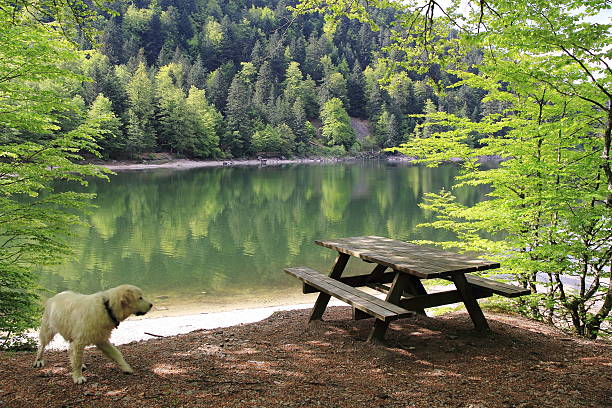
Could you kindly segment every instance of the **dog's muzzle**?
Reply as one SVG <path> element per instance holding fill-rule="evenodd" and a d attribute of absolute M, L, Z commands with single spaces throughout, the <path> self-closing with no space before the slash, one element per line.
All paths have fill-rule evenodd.
<path fill-rule="evenodd" d="M 139 311 L 134 313 L 136 316 L 140 316 L 144 315 L 150 311 L 153 305 L 151 304 L 149 304 L 149 306 L 148 310 L 143 312 Z"/>

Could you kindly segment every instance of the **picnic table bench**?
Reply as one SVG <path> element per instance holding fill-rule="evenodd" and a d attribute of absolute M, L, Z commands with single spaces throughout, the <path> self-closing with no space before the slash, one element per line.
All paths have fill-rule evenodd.
<path fill-rule="evenodd" d="M 328 276 L 305 266 L 285 268 L 285 272 L 303 281 L 303 293 L 320 292 L 309 317 L 309 322 L 320 320 L 332 295 L 353 306 L 353 318 L 358 319 L 372 317 L 377 318 L 367 341 L 381 341 L 390 322 L 396 319 L 407 317 L 416 313 L 425 314 L 426 308 L 460 302 L 464 304 L 477 330 L 490 330 L 477 300 L 497 294 L 507 297 L 516 297 L 529 294 L 531 290 L 473 275 L 468 272 L 482 271 L 501 267 L 499 263 L 488 261 L 450 252 L 438 250 L 378 236 L 364 236 L 315 241 L 319 245 L 337 251 L 338 255 Z M 376 265 L 370 274 L 341 277 L 351 256 Z M 456 289 L 428 294 L 420 280 L 433 278 L 447 279 L 454 283 Z M 355 288 L 367 286 L 387 294 L 384 300 Z"/>

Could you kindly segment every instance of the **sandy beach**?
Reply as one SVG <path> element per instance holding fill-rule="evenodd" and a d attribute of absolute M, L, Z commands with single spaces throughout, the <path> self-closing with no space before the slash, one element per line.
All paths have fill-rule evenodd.
<path fill-rule="evenodd" d="M 132 316 L 122 322 L 118 328 L 113 331 L 111 338 L 113 344 L 118 345 L 183 334 L 198 330 L 221 328 L 257 322 L 268 319 L 274 312 L 307 309 L 311 308 L 315 298 L 314 295 L 303 296 L 299 300 L 306 303 L 298 303 L 298 298 L 286 300 L 281 305 L 254 307 L 254 303 L 247 303 L 228 305 L 224 308 L 205 308 L 200 305 L 199 309 L 194 305 L 173 304 L 171 308 L 157 307 L 145 316 L 140 317 Z M 49 344 L 48 349 L 57 350 L 64 350 L 68 349 L 68 344 L 60 335 L 56 335 L 53 341 Z M 329 305 L 336 306 L 345 305 L 340 301 L 332 298 Z M 29 335 L 37 340 L 38 333 L 34 332 Z M 222 310 L 233 307 L 235 308 L 230 310 Z M 313 299 L 307 304 L 307 299 Z"/>

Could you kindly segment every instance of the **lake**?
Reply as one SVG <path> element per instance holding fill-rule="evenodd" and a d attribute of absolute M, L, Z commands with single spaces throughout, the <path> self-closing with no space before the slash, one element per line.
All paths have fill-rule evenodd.
<path fill-rule="evenodd" d="M 352 163 L 305 164 L 261 167 L 221 167 L 184 170 L 166 169 L 121 172 L 111 177 L 111 183 L 94 179 L 85 190 L 97 194 L 95 210 L 87 217 L 90 227 L 79 228 L 74 239 L 75 258 L 66 264 L 47 268 L 41 274 L 42 285 L 53 293 L 67 289 L 90 293 L 124 283 L 139 285 L 162 311 L 183 312 L 222 310 L 264 305 L 277 305 L 310 301 L 301 292 L 298 282 L 283 272 L 283 267 L 306 265 L 323 272 L 328 272 L 336 254 L 313 243 L 315 239 L 364 235 L 379 235 L 402 240 L 424 239 L 441 240 L 449 238 L 449 233 L 415 227 L 431 218 L 432 214 L 419 208 L 424 193 L 448 188 L 459 169 L 452 165 L 430 168 L 380 161 L 361 161 Z M 470 204 L 483 199 L 484 189 L 464 188 L 454 192 L 463 203 Z M 369 265 L 353 259 L 347 269 L 353 273 L 369 271 Z"/>

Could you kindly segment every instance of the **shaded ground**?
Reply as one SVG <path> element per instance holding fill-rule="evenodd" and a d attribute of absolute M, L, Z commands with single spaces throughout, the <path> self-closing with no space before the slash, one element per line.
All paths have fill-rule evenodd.
<path fill-rule="evenodd" d="M 34 353 L 0 353 L 0 407 L 11 407 L 352 407 L 612 407 L 612 346 L 569 337 L 544 325 L 517 317 L 487 313 L 494 334 L 480 335 L 473 332 L 467 314 L 458 312 L 431 319 L 424 317 L 401 320 L 390 325 L 386 346 L 368 344 L 364 341 L 372 324 L 372 320 L 351 321 L 348 307 L 334 307 L 325 314 L 327 321 L 312 329 L 303 329 L 308 310 L 280 311 L 262 322 L 221 329 L 208 330 L 120 346 L 125 357 L 135 369 L 135 376 L 124 375 L 95 349 L 88 349 L 85 354 L 88 382 L 82 386 L 72 385 L 66 352 L 49 352 L 46 358 L 47 366 L 42 369 L 31 369 Z"/>

